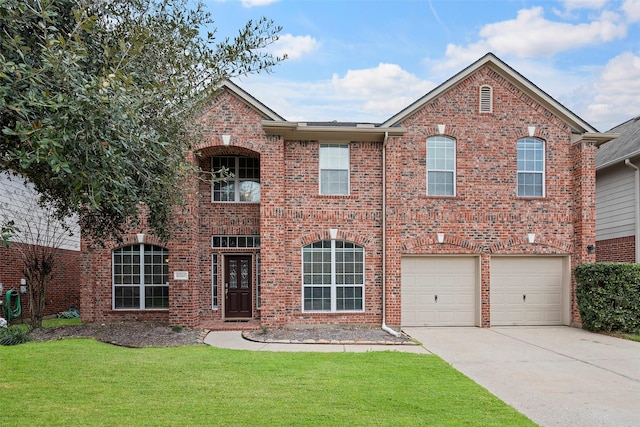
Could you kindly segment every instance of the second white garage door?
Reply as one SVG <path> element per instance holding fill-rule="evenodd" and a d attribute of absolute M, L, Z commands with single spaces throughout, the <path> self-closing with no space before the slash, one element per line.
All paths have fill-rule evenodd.
<path fill-rule="evenodd" d="M 402 326 L 474 326 L 476 322 L 476 286 L 478 278 L 477 267 L 478 262 L 476 257 L 416 257 L 407 256 L 402 259 L 402 272 L 401 276 L 402 296 Z"/>
<path fill-rule="evenodd" d="M 563 292 L 565 280 L 565 267 L 566 257 L 529 256 L 531 257 L 491 257 L 491 282 L 490 286 L 491 302 L 491 326 L 510 325 L 561 325 L 563 321 Z"/>

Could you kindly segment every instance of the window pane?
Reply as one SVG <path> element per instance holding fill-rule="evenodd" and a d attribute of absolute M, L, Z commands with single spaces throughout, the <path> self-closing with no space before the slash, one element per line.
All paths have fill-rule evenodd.
<path fill-rule="evenodd" d="M 212 202 L 243 202 L 256 203 L 260 201 L 260 159 L 241 156 L 218 156 L 212 158 L 212 171 L 216 172 L 225 167 L 229 175 L 222 181 L 214 182 L 212 186 Z"/>
<path fill-rule="evenodd" d="M 320 177 L 320 193 L 324 195 L 347 195 L 349 191 L 348 171 L 344 170 L 322 170 Z"/>
<path fill-rule="evenodd" d="M 427 195 L 446 195 L 451 196 L 455 195 L 455 140 L 451 138 L 443 136 L 436 136 L 427 138 Z"/>
<path fill-rule="evenodd" d="M 448 195 L 453 196 L 454 194 L 453 176 L 454 176 L 453 172 L 433 172 L 429 171 L 427 179 L 428 179 L 428 195 Z"/>
<path fill-rule="evenodd" d="M 218 258 L 217 254 L 212 254 L 212 308 L 217 309 L 218 307 Z"/>
<path fill-rule="evenodd" d="M 517 157 L 518 179 L 518 196 L 529 197 L 542 197 L 544 192 L 544 142 L 536 138 L 522 138 L 517 141 Z"/>
<path fill-rule="evenodd" d="M 303 310 L 312 310 L 330 311 L 332 299 L 335 302 L 335 311 L 354 310 L 363 310 L 364 262 L 364 248 L 353 243 L 340 241 L 318 241 L 303 247 Z M 336 291 L 332 296 L 332 289 Z"/>
<path fill-rule="evenodd" d="M 319 153 L 320 179 L 320 194 L 329 195 L 345 195 L 349 194 L 349 168 L 350 164 L 349 155 L 349 144 L 320 144 Z"/>
<path fill-rule="evenodd" d="M 169 304 L 168 290 L 168 286 L 152 286 L 154 287 L 146 286 L 145 289 L 145 308 L 150 309 L 168 308 Z"/>
<path fill-rule="evenodd" d="M 128 246 L 115 250 L 113 254 L 114 309 L 168 308 L 168 250 L 157 246 L 140 244 Z M 144 300 L 141 300 L 141 295 L 144 291 Z"/>

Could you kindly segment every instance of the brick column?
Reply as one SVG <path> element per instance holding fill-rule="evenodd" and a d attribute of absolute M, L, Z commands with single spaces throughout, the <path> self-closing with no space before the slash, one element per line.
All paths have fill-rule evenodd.
<path fill-rule="evenodd" d="M 198 186 L 198 181 L 196 177 L 189 177 L 183 185 L 184 206 L 174 208 L 175 222 L 171 237 L 168 243 L 169 257 L 169 325 L 182 325 L 190 327 L 196 326 L 200 323 L 199 308 L 199 282 L 200 278 L 199 269 L 200 249 L 198 243 L 198 198 L 197 194 Z M 174 280 L 174 272 L 186 272 L 189 280 Z M 191 152 L 188 156 L 188 160 L 196 164 L 195 157 Z"/>
<path fill-rule="evenodd" d="M 574 161 L 573 166 L 574 239 L 574 248 L 571 263 L 571 323 L 581 323 L 575 295 L 575 289 L 576 283 L 572 272 L 578 264 L 589 262 L 595 262 L 596 258 L 595 253 L 589 253 L 589 245 L 595 245 L 595 192 L 596 170 L 595 165 L 596 145 L 592 142 L 581 140 L 573 145 L 572 149 Z"/>

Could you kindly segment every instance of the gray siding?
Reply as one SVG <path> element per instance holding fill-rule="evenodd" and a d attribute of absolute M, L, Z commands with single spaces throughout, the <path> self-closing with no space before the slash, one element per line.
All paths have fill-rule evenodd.
<path fill-rule="evenodd" d="M 635 235 L 634 182 L 634 170 L 622 164 L 598 172 L 596 183 L 596 241 Z"/>
<path fill-rule="evenodd" d="M 51 235 L 60 236 L 61 242 L 58 246 L 62 249 L 80 251 L 80 230 L 76 220 L 68 220 L 71 233 L 64 232 L 58 222 L 51 225 L 45 225 L 46 211 L 37 205 L 38 195 L 22 178 L 16 177 L 0 172 L 0 224 L 13 219 L 18 229 L 25 230 L 29 226 L 33 230 L 38 227 L 44 233 L 40 239 L 34 238 L 36 232 L 24 233 L 20 236 L 15 238 L 15 241 L 34 244 L 51 241 Z M 45 235 L 48 231 L 49 235 Z"/>

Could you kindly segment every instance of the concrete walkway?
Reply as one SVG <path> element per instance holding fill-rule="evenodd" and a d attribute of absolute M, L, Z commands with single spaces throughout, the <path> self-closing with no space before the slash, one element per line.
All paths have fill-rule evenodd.
<path fill-rule="evenodd" d="M 379 351 L 396 351 L 413 353 L 430 354 L 425 348 L 419 345 L 400 344 L 392 345 L 345 344 L 303 344 L 273 343 L 255 342 L 244 339 L 240 331 L 212 331 L 207 334 L 204 339 L 204 343 L 215 347 L 242 350 L 262 351 L 316 352 L 356 352 Z"/>
<path fill-rule="evenodd" d="M 580 329 L 567 327 L 495 327 L 490 329 L 470 328 L 405 328 L 404 332 L 421 342 L 426 349 L 444 359 L 457 369 L 542 426 L 640 426 L 640 343 L 587 332 Z"/>

